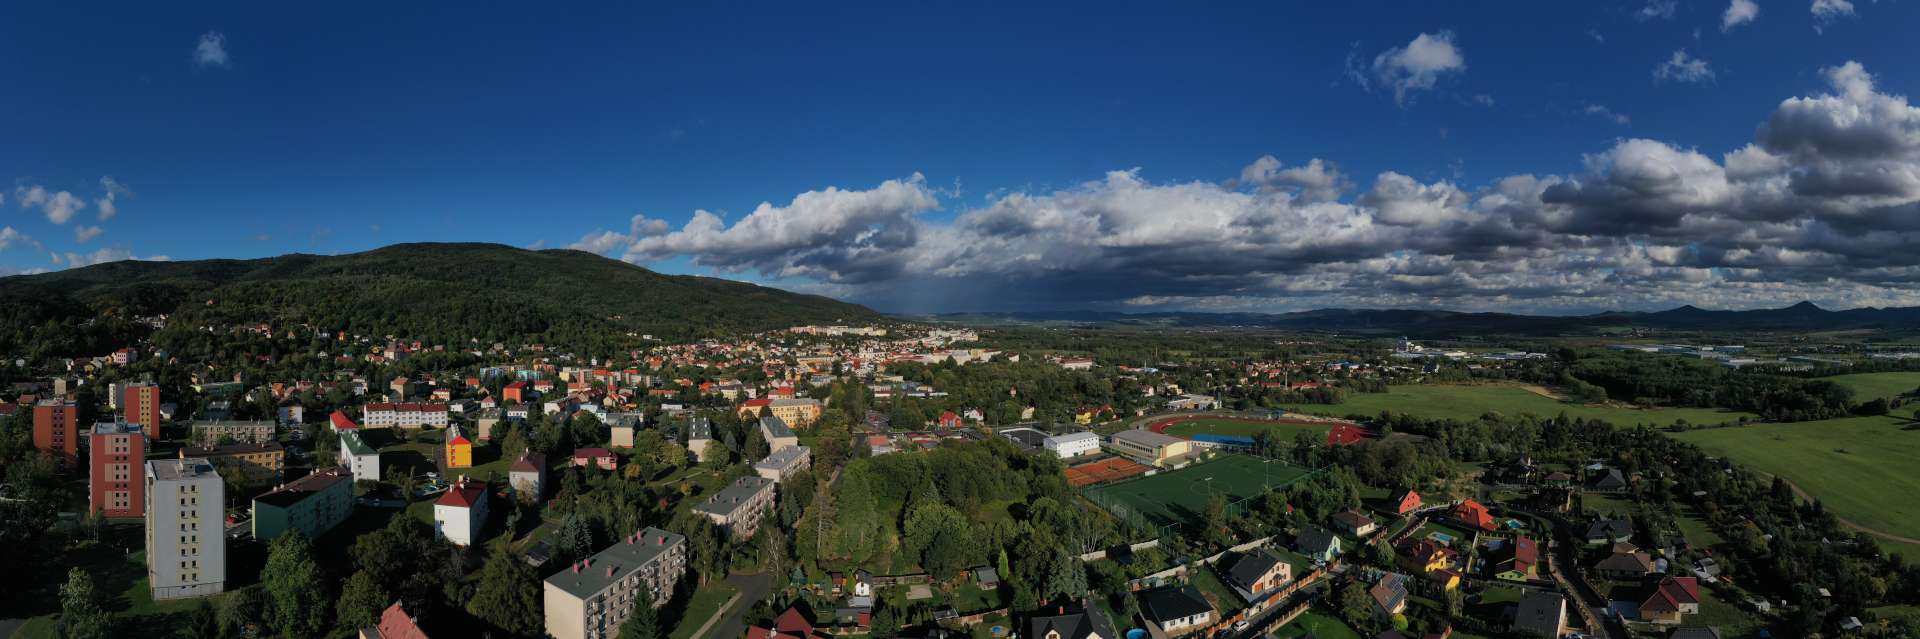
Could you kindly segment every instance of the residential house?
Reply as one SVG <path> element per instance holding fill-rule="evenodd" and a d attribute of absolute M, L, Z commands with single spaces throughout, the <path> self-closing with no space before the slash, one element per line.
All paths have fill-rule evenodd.
<path fill-rule="evenodd" d="M 1602 518 L 1591 523 L 1583 538 L 1587 546 L 1595 546 L 1614 543 L 1631 541 L 1634 531 L 1631 523 L 1625 520 L 1608 519 Z"/>
<path fill-rule="evenodd" d="M 1070 611 L 1065 606 L 1044 608 L 1027 619 L 1028 633 L 1021 636 L 1025 639 L 1117 639 L 1121 637 L 1106 615 L 1097 611 L 1091 611 L 1083 605 L 1076 610 Z"/>
<path fill-rule="evenodd" d="M 487 487 L 484 482 L 469 480 L 462 476 L 433 504 L 436 536 L 444 538 L 456 545 L 464 547 L 472 545 L 485 524 L 488 514 Z"/>
<path fill-rule="evenodd" d="M 521 500 L 530 503 L 539 503 L 543 497 L 543 492 L 546 485 L 548 470 L 544 454 L 526 451 L 509 466 L 509 483 Z"/>
<path fill-rule="evenodd" d="M 1663 624 L 1678 624 L 1684 615 L 1698 613 L 1701 600 L 1697 577 L 1675 577 L 1669 576 L 1662 578 L 1653 585 L 1639 607 L 1639 617 L 1641 621 Z"/>
<path fill-rule="evenodd" d="M 1141 616 L 1164 635 L 1174 637 L 1191 633 L 1211 625 L 1215 619 L 1215 610 L 1194 586 L 1186 585 L 1143 591 L 1137 594 Z"/>
<path fill-rule="evenodd" d="M 1402 490 L 1395 493 L 1389 500 L 1389 507 L 1394 514 L 1401 516 L 1406 516 L 1420 509 L 1422 504 L 1420 496 L 1415 491 L 1409 490 Z"/>
<path fill-rule="evenodd" d="M 1539 550 L 1535 541 L 1525 536 L 1517 536 L 1508 542 L 1505 555 L 1493 566 L 1492 571 L 1496 578 L 1511 581 L 1528 581 L 1538 578 Z"/>
<path fill-rule="evenodd" d="M 1453 549 L 1430 539 L 1407 537 L 1396 543 L 1395 548 L 1399 563 L 1404 569 L 1423 575 L 1441 585 L 1444 590 L 1451 590 L 1459 585 L 1462 576 L 1455 568 L 1458 552 Z"/>
<path fill-rule="evenodd" d="M 1292 566 L 1263 549 L 1256 549 L 1250 552 L 1233 554 L 1224 563 L 1223 574 L 1230 585 L 1240 590 L 1243 597 L 1251 601 L 1292 579 Z"/>
<path fill-rule="evenodd" d="M 572 465 L 577 467 L 596 466 L 601 469 L 610 471 L 618 469 L 618 456 L 608 449 L 595 447 L 593 448 L 580 448 L 575 450 L 572 457 Z"/>
<path fill-rule="evenodd" d="M 1626 542 L 1616 542 L 1613 547 L 1609 556 L 1594 564 L 1594 573 L 1609 579 L 1630 580 L 1642 579 L 1654 573 L 1655 566 L 1649 554 Z"/>
<path fill-rule="evenodd" d="M 400 602 L 396 602 L 384 610 L 375 626 L 359 629 L 358 639 L 428 639 L 428 635 L 418 626 L 417 619 L 406 612 Z"/>
<path fill-rule="evenodd" d="M 451 425 L 444 433 L 445 438 L 443 458 L 446 469 L 452 469 L 469 468 L 473 466 L 473 446 L 472 441 L 465 437 L 459 425 Z"/>
<path fill-rule="evenodd" d="M 1628 482 L 1619 469 L 1609 468 L 1602 473 L 1591 479 L 1587 484 L 1587 488 L 1593 491 L 1608 492 L 1625 490 L 1628 486 Z"/>
<path fill-rule="evenodd" d="M 1342 545 L 1338 536 L 1326 529 L 1313 526 L 1306 526 L 1296 535 L 1295 544 L 1295 551 L 1317 562 L 1331 562 L 1340 554 Z"/>
<path fill-rule="evenodd" d="M 1385 573 L 1368 591 L 1369 600 L 1372 604 L 1372 610 L 1376 618 L 1384 621 L 1405 610 L 1409 593 L 1405 581 L 1406 577 L 1398 573 Z"/>
<path fill-rule="evenodd" d="M 1528 590 L 1517 604 L 1514 620 L 1511 628 L 1513 632 L 1524 635 L 1552 639 L 1563 636 L 1566 632 L 1567 616 L 1564 596 L 1557 592 L 1542 590 Z"/>
<path fill-rule="evenodd" d="M 1372 520 L 1356 510 L 1346 510 L 1333 515 L 1329 518 L 1335 528 L 1351 536 L 1358 538 L 1363 538 L 1377 529 L 1377 524 Z"/>
<path fill-rule="evenodd" d="M 1485 506 L 1474 500 L 1468 499 L 1455 505 L 1450 514 L 1451 518 L 1464 526 L 1477 531 L 1492 531 L 1496 529 L 1491 514 Z"/>
<path fill-rule="evenodd" d="M 609 426 L 611 435 L 610 446 L 614 448 L 633 448 L 637 432 L 645 426 L 644 415 L 640 413 L 626 412 L 609 413 L 603 421 Z"/>

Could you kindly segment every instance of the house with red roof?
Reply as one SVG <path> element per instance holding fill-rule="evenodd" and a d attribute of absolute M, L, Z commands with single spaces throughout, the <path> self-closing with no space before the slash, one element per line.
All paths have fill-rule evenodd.
<path fill-rule="evenodd" d="M 336 410 L 331 413 L 329 420 L 330 426 L 335 433 L 351 431 L 359 429 L 359 425 L 352 420 L 344 411 Z"/>
<path fill-rule="evenodd" d="M 1510 541 L 1507 555 L 1493 566 L 1493 573 L 1496 578 L 1511 581 L 1528 581 L 1538 578 L 1539 551 L 1535 541 L 1525 536 L 1517 536 Z"/>
<path fill-rule="evenodd" d="M 1480 531 L 1492 531 L 1496 528 L 1491 515 L 1485 506 L 1472 499 L 1467 499 L 1456 505 L 1451 512 L 1451 517 L 1462 524 Z"/>
<path fill-rule="evenodd" d="M 592 465 L 608 471 L 616 470 L 618 465 L 618 458 L 610 449 L 594 447 L 596 448 L 581 448 L 574 451 L 572 462 L 572 466 L 587 466 Z"/>
<path fill-rule="evenodd" d="M 376 625 L 368 628 L 359 629 L 358 639 L 428 639 L 428 635 L 418 626 L 416 618 L 407 613 L 400 602 L 396 602 L 384 610 Z"/>
<path fill-rule="evenodd" d="M 943 429 L 957 429 L 961 428 L 962 424 L 960 416 L 952 411 L 944 411 L 938 419 L 937 427 Z"/>
<path fill-rule="evenodd" d="M 487 484 L 462 477 L 453 484 L 434 504 L 435 531 L 437 536 L 442 537 L 455 544 L 463 547 L 472 545 L 487 519 Z"/>
<path fill-rule="evenodd" d="M 772 402 L 772 398 L 757 398 L 744 401 L 738 410 L 738 414 L 741 418 L 758 417 Z"/>
<path fill-rule="evenodd" d="M 1394 514 L 1401 516 L 1405 516 L 1420 509 L 1422 505 L 1421 497 L 1416 492 L 1410 489 L 1396 492 L 1389 500 L 1389 506 Z"/>
<path fill-rule="evenodd" d="M 1639 606 L 1639 617 L 1641 621 L 1664 624 L 1676 624 L 1681 622 L 1683 615 L 1699 613 L 1700 596 L 1697 577 L 1675 577 L 1669 576 L 1663 578 L 1652 587 L 1647 597 Z"/>
<path fill-rule="evenodd" d="M 523 381 L 514 381 L 504 386 L 502 390 L 502 401 L 517 403 L 525 402 L 525 392 L 527 389 L 527 384 Z"/>

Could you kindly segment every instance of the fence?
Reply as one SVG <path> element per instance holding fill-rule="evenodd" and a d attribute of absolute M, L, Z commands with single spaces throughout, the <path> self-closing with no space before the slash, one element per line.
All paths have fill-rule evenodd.
<path fill-rule="evenodd" d="M 1108 549 L 1104 549 L 1079 555 L 1079 559 L 1084 562 L 1104 559 L 1108 557 Z M 1161 542 L 1157 539 L 1153 539 L 1146 541 L 1132 544 L 1129 546 L 1130 550 L 1136 552 L 1147 549 L 1157 547 Z"/>

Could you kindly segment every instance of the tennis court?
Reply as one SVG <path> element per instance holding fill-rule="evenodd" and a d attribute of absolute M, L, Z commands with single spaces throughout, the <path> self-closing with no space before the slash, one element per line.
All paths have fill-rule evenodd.
<path fill-rule="evenodd" d="M 1064 475 L 1071 486 L 1080 487 L 1109 482 L 1143 474 L 1153 468 L 1124 458 L 1116 457 L 1065 468 Z"/>
<path fill-rule="evenodd" d="M 1230 502 L 1236 502 L 1260 495 L 1268 486 L 1280 489 L 1312 473 L 1310 469 L 1244 455 L 1227 455 L 1218 459 L 1180 470 L 1087 488 L 1088 496 L 1117 516 L 1143 525 L 1160 526 L 1191 521 L 1201 513 L 1210 495 L 1225 495 Z"/>

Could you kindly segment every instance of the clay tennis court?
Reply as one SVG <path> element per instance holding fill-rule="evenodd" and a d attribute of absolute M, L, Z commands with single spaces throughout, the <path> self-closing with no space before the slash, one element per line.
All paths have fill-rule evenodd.
<path fill-rule="evenodd" d="M 1151 467 L 1122 458 L 1116 457 L 1067 468 L 1063 473 L 1071 486 L 1082 487 L 1140 475 L 1150 471 Z"/>

